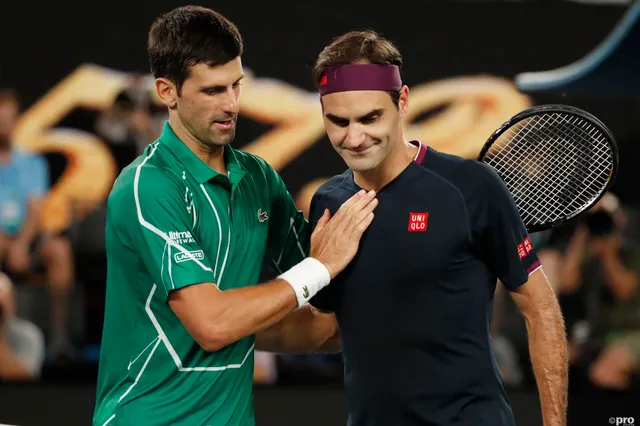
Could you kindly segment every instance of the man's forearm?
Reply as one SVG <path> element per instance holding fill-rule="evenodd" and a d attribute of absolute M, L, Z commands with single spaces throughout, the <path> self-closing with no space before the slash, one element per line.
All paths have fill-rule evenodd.
<path fill-rule="evenodd" d="M 17 240 L 27 245 L 31 243 L 39 231 L 41 214 L 42 206 L 42 202 L 39 200 L 32 200 L 29 204 L 27 217 L 17 237 Z"/>
<path fill-rule="evenodd" d="M 300 305 L 304 305 L 306 299 L 313 297 L 323 286 L 329 283 L 330 277 L 327 269 L 318 260 L 311 259 L 303 261 L 299 266 L 292 268 L 280 278 L 260 284 L 221 290 L 213 282 L 187 286 L 171 292 L 169 296 L 169 304 L 192 337 L 207 351 L 216 351 L 241 339 L 271 327 Z"/>
<path fill-rule="evenodd" d="M 221 308 L 213 310 L 209 323 L 211 329 L 208 335 L 211 341 L 208 350 L 217 350 L 231 343 L 270 327 L 277 323 L 297 307 L 297 299 L 291 286 L 285 280 L 277 279 L 260 285 L 226 290 L 222 292 L 219 301 Z"/>
<path fill-rule="evenodd" d="M 337 326 L 335 333 L 328 339 L 318 348 L 317 352 L 325 353 L 334 354 L 342 352 L 342 341 L 340 331 Z"/>
<path fill-rule="evenodd" d="M 29 379 L 32 377 L 26 364 L 13 354 L 7 343 L 0 337 L 0 380 L 22 380 Z"/>
<path fill-rule="evenodd" d="M 626 268 L 617 254 L 610 254 L 603 259 L 603 263 L 606 281 L 613 292 L 620 301 L 625 301 L 636 292 L 638 284 L 638 276 L 634 273 Z"/>
<path fill-rule="evenodd" d="M 293 311 L 276 324 L 269 328 L 257 333 L 256 338 L 256 349 L 270 352 L 296 354 L 296 353 L 327 352 L 335 353 L 340 351 L 340 342 L 336 320 L 334 314 L 323 314 L 316 311 L 309 304 Z"/>
<path fill-rule="evenodd" d="M 34 222 L 32 221 L 24 224 L 19 233 L 16 240 L 25 244 L 28 245 L 32 242 L 37 234 L 38 229 Z"/>
<path fill-rule="evenodd" d="M 544 426 L 566 426 L 567 395 L 568 389 L 568 349 L 563 318 L 558 304 L 555 298 L 551 298 L 535 314 L 525 318 L 528 334 L 531 358 L 541 401 Z"/>
<path fill-rule="evenodd" d="M 10 247 L 12 241 L 11 237 L 5 234 L 0 232 L 0 262 L 4 261 L 4 259 L 7 254 Z"/>

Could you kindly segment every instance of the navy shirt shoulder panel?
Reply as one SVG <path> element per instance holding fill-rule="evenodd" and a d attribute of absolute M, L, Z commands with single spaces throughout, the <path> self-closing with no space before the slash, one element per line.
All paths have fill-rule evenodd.
<path fill-rule="evenodd" d="M 428 170 L 433 172 L 456 187 L 467 201 L 476 189 L 482 184 L 476 179 L 478 166 L 484 165 L 476 161 L 450 154 L 440 152 L 430 148 L 421 165 Z"/>
<path fill-rule="evenodd" d="M 355 187 L 351 184 L 352 180 L 350 176 L 352 172 L 349 168 L 346 171 L 339 175 L 334 176 L 318 188 L 318 189 L 312 198 L 312 205 L 314 202 L 318 203 L 322 199 L 325 203 L 329 200 L 334 201 L 340 201 L 340 204 L 357 192 Z M 325 205 L 324 208 L 329 208 L 329 205 Z M 312 212 L 310 209 L 310 220 Z M 318 218 L 322 215 L 322 210 Z M 334 203 L 328 202 L 332 205 Z"/>
<path fill-rule="evenodd" d="M 447 176 L 450 181 L 459 188 L 465 198 L 469 214 L 473 243 L 477 254 L 481 257 L 491 271 L 508 289 L 513 290 L 528 281 L 528 275 L 541 266 L 514 200 L 506 185 L 495 169 L 481 162 L 432 151 L 423 165 Z"/>

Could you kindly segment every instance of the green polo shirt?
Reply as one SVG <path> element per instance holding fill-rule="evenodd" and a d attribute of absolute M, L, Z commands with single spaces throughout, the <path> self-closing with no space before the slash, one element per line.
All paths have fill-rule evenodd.
<path fill-rule="evenodd" d="M 222 290 L 253 285 L 259 282 L 263 261 L 271 264 L 276 272 L 284 271 L 302 260 L 308 251 L 308 224 L 296 207 L 281 178 L 265 161 L 253 155 L 226 146 L 223 152 L 229 175 L 221 175 L 197 158 L 178 138 L 167 122 L 161 137 L 119 175 L 108 198 L 106 236 L 106 246 L 108 265 L 105 315 L 93 425 L 255 425 L 252 398 L 254 336 L 247 337 L 216 352 L 206 352 L 192 338 L 167 303 L 170 292 L 198 283 L 214 283 Z"/>

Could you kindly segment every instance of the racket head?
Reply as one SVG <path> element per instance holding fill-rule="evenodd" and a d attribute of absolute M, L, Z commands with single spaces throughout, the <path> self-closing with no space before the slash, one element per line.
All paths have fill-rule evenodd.
<path fill-rule="evenodd" d="M 600 200 L 613 184 L 617 175 L 619 164 L 619 151 L 614 135 L 601 120 L 588 112 L 572 106 L 560 104 L 550 104 L 531 107 L 517 114 L 502 124 L 486 141 L 479 154 L 478 161 L 487 164 L 496 170 L 507 186 L 517 206 L 528 232 L 533 233 L 560 226 L 576 219 L 584 214 Z M 543 220 L 531 211 L 531 198 L 542 196 L 538 194 L 523 196 L 522 188 L 532 187 L 546 181 L 543 176 L 529 181 L 521 178 L 518 182 L 510 175 L 518 171 L 515 167 L 496 160 L 505 147 L 520 136 L 520 140 L 513 143 L 518 144 L 526 143 L 527 135 L 531 141 L 542 134 L 547 137 L 561 139 L 565 142 L 571 141 L 574 150 L 589 151 L 589 144 L 598 143 L 600 158 L 604 164 L 597 170 L 599 181 L 594 184 L 590 194 L 583 200 L 576 200 L 577 204 L 564 214 L 557 213 Z M 550 129 L 544 129 L 545 126 L 553 128 L 553 126 L 577 129 L 574 134 L 554 135 Z M 513 157 L 505 162 L 523 163 L 527 160 L 515 161 Z M 536 125 L 535 119 L 539 128 L 531 135 L 531 129 Z M 586 158 L 572 158 L 577 162 Z M 545 145 L 550 148 L 551 143 Z M 581 164 L 582 169 L 586 166 Z M 608 173 L 604 174 L 605 168 Z"/>

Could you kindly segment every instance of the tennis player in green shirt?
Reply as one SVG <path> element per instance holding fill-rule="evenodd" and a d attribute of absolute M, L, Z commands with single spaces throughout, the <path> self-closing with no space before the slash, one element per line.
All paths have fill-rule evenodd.
<path fill-rule="evenodd" d="M 282 352 L 339 351 L 339 338 L 334 316 L 316 312 L 306 303 L 354 258 L 361 236 L 371 222 L 377 202 L 374 193 L 361 193 L 348 200 L 332 218 L 327 211 L 312 235 L 302 213 L 298 211 L 279 175 L 262 159 L 232 148 L 243 76 L 241 35 L 233 24 L 213 10 L 192 6 L 175 9 L 157 19 L 149 32 L 148 53 L 158 95 L 169 110 L 169 119 L 160 138 L 118 176 L 108 200 L 106 244 L 108 262 L 106 308 L 93 425 L 254 425 L 252 386 L 254 349 Z M 269 262 L 280 276 L 269 282 L 257 284 L 264 261 Z"/>

